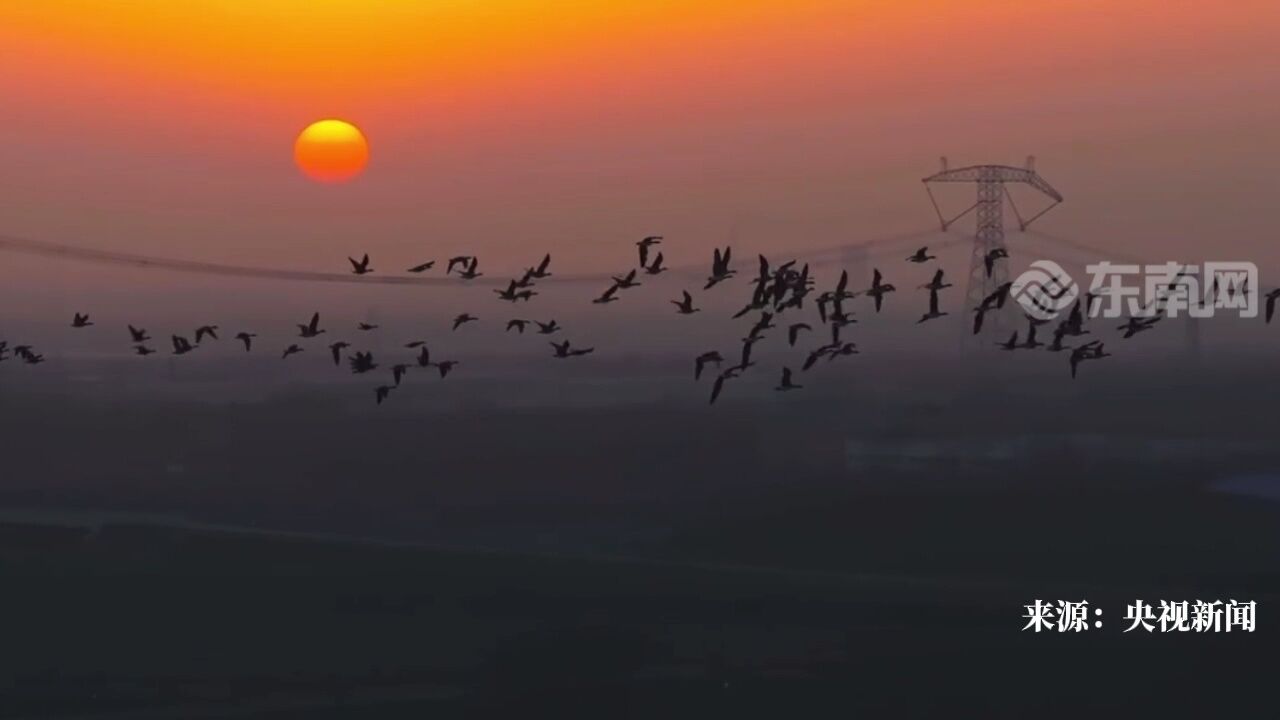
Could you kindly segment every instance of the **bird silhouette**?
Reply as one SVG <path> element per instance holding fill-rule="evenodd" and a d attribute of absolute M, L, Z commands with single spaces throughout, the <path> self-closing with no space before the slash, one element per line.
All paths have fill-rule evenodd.
<path fill-rule="evenodd" d="M 1130 317 L 1126 323 L 1118 327 L 1118 330 L 1123 331 L 1123 338 L 1128 339 L 1144 331 L 1152 329 L 1164 316 L 1156 315 L 1149 318 L 1135 317 Z"/>
<path fill-rule="evenodd" d="M 362 275 L 367 274 L 373 271 L 370 265 L 370 260 L 368 254 L 364 254 L 361 260 L 358 261 L 350 257 L 348 259 L 352 267 L 352 273 L 356 275 Z"/>
<path fill-rule="evenodd" d="M 726 247 L 723 253 L 717 248 L 714 250 L 713 259 L 712 270 L 703 289 L 708 289 L 734 276 L 737 272 L 730 269 L 731 255 L 731 247 Z"/>
<path fill-rule="evenodd" d="M 393 386 L 381 385 L 375 388 L 375 400 L 377 405 L 381 405 L 388 397 L 393 388 Z"/>
<path fill-rule="evenodd" d="M 935 256 L 928 254 L 928 247 L 925 246 L 920 248 L 912 255 L 907 258 L 908 263 L 909 262 L 920 264 L 936 259 Z"/>
<path fill-rule="evenodd" d="M 1277 298 L 1280 298 L 1280 288 L 1269 291 L 1265 296 L 1265 323 L 1270 324 L 1274 314 Z"/>
<path fill-rule="evenodd" d="M 77 328 L 85 328 L 94 325 L 94 323 L 90 321 L 88 314 L 75 313 L 73 318 L 72 327 Z"/>
<path fill-rule="evenodd" d="M 526 279 L 544 279 L 552 275 L 549 271 L 549 267 L 551 260 L 551 254 L 546 254 L 538 266 L 529 270 L 526 275 Z"/>
<path fill-rule="evenodd" d="M 618 289 L 628 289 L 639 286 L 641 284 L 636 279 L 637 271 L 633 268 L 624 276 L 620 277 L 614 276 L 613 278 L 615 285 Z"/>
<path fill-rule="evenodd" d="M 459 277 L 465 280 L 472 280 L 477 278 L 484 274 L 477 271 L 478 261 L 478 257 L 471 257 L 469 261 L 463 270 L 459 272 Z"/>
<path fill-rule="evenodd" d="M 360 331 L 366 331 L 364 332 L 375 330 L 379 328 L 379 325 L 362 322 L 357 323 L 357 329 Z"/>
<path fill-rule="evenodd" d="M 348 359 L 349 366 L 354 374 L 363 374 L 369 372 L 378 367 L 371 352 L 366 352 L 358 351 Z"/>
<path fill-rule="evenodd" d="M 682 291 L 682 300 L 672 300 L 671 303 L 677 307 L 677 314 L 688 315 L 696 313 L 701 310 L 693 306 L 693 299 L 691 295 L 688 291 Z"/>
<path fill-rule="evenodd" d="M 804 388 L 803 386 L 793 383 L 792 372 L 789 367 L 782 367 L 780 384 L 774 388 L 777 391 L 790 391 Z"/>
<path fill-rule="evenodd" d="M 722 393 L 725 383 L 729 380 L 738 376 L 741 372 L 740 368 L 734 367 L 725 370 L 718 374 L 714 383 L 710 397 L 709 404 L 715 404 Z"/>
<path fill-rule="evenodd" d="M 448 360 L 434 363 L 439 373 L 440 378 L 443 379 L 459 364 L 458 361 Z"/>
<path fill-rule="evenodd" d="M 142 356 L 146 356 L 155 353 L 156 351 L 144 345 L 139 344 L 134 346 L 134 350 L 137 355 Z"/>
<path fill-rule="evenodd" d="M 999 259 L 1005 259 L 1009 257 L 1006 249 L 1002 247 L 997 247 L 988 251 L 984 256 L 984 265 L 986 277 L 990 278 L 993 274 L 995 262 Z"/>
<path fill-rule="evenodd" d="M 291 355 L 296 354 L 303 352 L 303 348 L 296 344 L 290 344 L 284 351 L 282 354 L 281 359 L 285 359 Z"/>
<path fill-rule="evenodd" d="M 447 263 L 446 274 L 451 274 L 455 267 L 461 266 L 465 270 L 467 266 L 473 258 L 468 255 L 461 255 L 450 258 Z"/>
<path fill-rule="evenodd" d="M 493 290 L 498 296 L 502 300 L 514 303 L 520 299 L 518 295 L 519 291 L 518 281 L 512 280 L 506 289 L 495 289 Z"/>
<path fill-rule="evenodd" d="M 1008 340 L 1002 343 L 997 343 L 998 346 L 1007 351 L 1013 351 L 1018 349 L 1018 333 L 1015 329 Z"/>
<path fill-rule="evenodd" d="M 409 365 L 405 364 L 397 364 L 392 366 L 394 384 L 397 388 L 400 386 L 403 376 L 409 369 Z"/>
<path fill-rule="evenodd" d="M 173 355 L 182 355 L 190 352 L 194 349 L 190 342 L 185 338 L 174 334 L 171 338 L 173 346 Z"/>
<path fill-rule="evenodd" d="M 426 344 L 426 340 L 415 340 L 404 344 L 405 349 L 413 349 L 421 347 Z"/>
<path fill-rule="evenodd" d="M 195 341 L 197 344 L 201 343 L 204 337 L 207 336 L 215 340 L 218 339 L 217 333 L 218 327 L 217 325 L 203 325 L 195 330 Z"/>
<path fill-rule="evenodd" d="M 636 243 L 638 249 L 639 263 L 640 268 L 648 265 L 648 255 L 650 247 L 661 243 L 663 236 L 650 236 L 644 238 Z"/>
<path fill-rule="evenodd" d="M 940 269 L 937 269 L 932 279 L 927 283 L 920 286 L 921 288 L 928 289 L 935 292 L 953 286 L 949 283 L 945 283 L 943 280 L 944 276 L 944 270 Z"/>
<path fill-rule="evenodd" d="M 548 322 L 544 323 L 536 320 L 534 324 L 538 325 L 538 334 L 547 335 L 553 334 L 557 332 L 561 329 L 556 320 L 554 318 Z"/>
<path fill-rule="evenodd" d="M 646 274 L 655 276 L 664 272 L 669 268 L 663 267 L 664 257 L 663 252 L 659 252 L 650 264 L 644 267 Z"/>
<path fill-rule="evenodd" d="M 349 343 L 342 341 L 338 341 L 329 345 L 329 349 L 335 366 L 340 366 L 341 362 L 341 353 L 345 348 L 349 347 Z"/>
<path fill-rule="evenodd" d="M 234 337 L 243 343 L 245 352 L 251 351 L 252 341 L 256 336 L 256 334 L 245 332 L 240 332 Z"/>
<path fill-rule="evenodd" d="M 508 332 L 514 329 L 522 335 L 530 321 L 522 319 L 511 319 L 506 325 L 506 331 Z"/>
<path fill-rule="evenodd" d="M 1045 345 L 1044 343 L 1037 340 L 1037 329 L 1040 322 L 1033 318 L 1027 318 L 1030 320 L 1025 340 L 1020 347 L 1024 349 L 1034 350 Z"/>
<path fill-rule="evenodd" d="M 433 268 L 435 264 L 435 261 L 429 261 L 412 267 L 407 270 L 407 272 L 418 274 Z"/>
<path fill-rule="evenodd" d="M 430 358 L 429 350 L 425 345 L 423 345 L 417 358 L 418 367 L 427 368 L 432 365 Z"/>
<path fill-rule="evenodd" d="M 873 269 L 873 279 L 871 287 L 866 294 L 874 298 L 876 313 L 880 312 L 884 295 L 897 290 L 892 284 L 882 283 L 882 273 L 877 269 Z"/>
<path fill-rule="evenodd" d="M 804 323 L 794 323 L 788 327 L 788 334 L 789 344 L 792 348 L 796 345 L 800 332 L 812 330 L 811 325 Z"/>
<path fill-rule="evenodd" d="M 705 365 L 709 363 L 714 364 L 719 367 L 724 360 L 720 353 L 716 351 L 710 351 L 698 355 L 695 359 L 695 380 L 698 380 L 703 372 Z"/>
<path fill-rule="evenodd" d="M 452 330 L 456 331 L 461 326 L 468 323 L 477 321 L 479 318 L 466 313 L 462 313 L 455 317 L 452 326 Z"/>
<path fill-rule="evenodd" d="M 917 322 L 917 324 L 938 318 L 948 315 L 948 313 L 939 310 L 938 291 L 930 289 L 930 293 L 929 310 Z"/>
<path fill-rule="evenodd" d="M 619 289 L 619 285 L 615 282 L 601 295 L 593 300 L 591 301 L 595 304 L 606 304 L 617 301 L 619 299 L 616 295 Z"/>
<path fill-rule="evenodd" d="M 566 340 L 561 343 L 553 342 L 549 344 L 554 348 L 554 357 L 561 359 L 586 355 L 593 352 L 595 348 L 579 348 L 577 349 L 571 348 L 570 341 Z"/>
<path fill-rule="evenodd" d="M 127 327 L 133 343 L 138 344 L 143 343 L 151 339 L 146 330 L 140 328 L 136 328 L 129 324 Z"/>
<path fill-rule="evenodd" d="M 313 338 L 325 333 L 325 330 L 319 328 L 319 312 L 313 314 L 309 323 L 304 325 L 299 323 L 297 326 L 300 331 L 299 336 L 305 339 Z"/>

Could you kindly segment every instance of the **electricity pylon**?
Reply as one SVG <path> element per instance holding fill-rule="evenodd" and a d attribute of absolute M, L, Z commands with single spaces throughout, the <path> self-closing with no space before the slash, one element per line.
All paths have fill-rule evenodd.
<path fill-rule="evenodd" d="M 970 319 L 975 308 L 998 287 L 1008 281 L 1008 272 L 1005 261 L 995 262 L 991 274 L 987 273 L 986 258 L 993 250 L 1005 248 L 1003 207 L 1007 198 L 1021 229 L 1025 230 L 1036 220 L 1063 201 L 1063 197 L 1046 181 L 1035 172 L 1035 157 L 1029 157 L 1024 168 L 1001 165 L 979 165 L 950 169 L 944 156 L 941 171 L 922 180 L 944 231 L 971 212 L 976 212 L 976 228 L 967 285 L 963 318 Z M 944 216 L 931 188 L 932 183 L 974 183 L 977 187 L 976 203 L 949 220 Z M 1006 186 L 1007 183 L 1024 183 L 1053 200 L 1052 204 L 1028 218 L 1023 218 Z M 1008 330 L 1011 305 L 1006 305 L 1006 312 L 989 314 L 985 324 L 995 331 Z"/>

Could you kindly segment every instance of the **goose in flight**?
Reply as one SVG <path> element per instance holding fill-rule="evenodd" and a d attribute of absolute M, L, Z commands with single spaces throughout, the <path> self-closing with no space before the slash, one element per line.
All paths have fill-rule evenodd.
<path fill-rule="evenodd" d="M 1044 343 L 1037 340 L 1037 328 L 1044 321 L 1039 321 L 1033 318 L 1029 318 L 1029 324 L 1025 341 L 1019 346 L 1024 349 L 1034 350 L 1045 345 Z"/>
<path fill-rule="evenodd" d="M 1072 378 L 1075 379 L 1077 375 L 1078 367 L 1082 362 L 1089 360 L 1100 359 L 1111 355 L 1105 352 L 1103 342 L 1095 340 L 1080 346 L 1073 349 L 1069 358 Z"/>
<path fill-rule="evenodd" d="M 788 367 L 783 367 L 782 371 L 780 384 L 774 389 L 777 391 L 788 391 L 802 389 L 802 385 L 795 384 L 792 379 L 792 370 Z"/>
<path fill-rule="evenodd" d="M 1280 296 L 1280 288 L 1269 291 L 1265 296 L 1265 322 L 1269 325 L 1273 317 L 1277 300 Z"/>
<path fill-rule="evenodd" d="M 928 254 L 928 247 L 925 246 L 920 248 L 912 255 L 907 258 L 908 263 L 909 262 L 920 264 L 936 259 L 936 256 Z"/>
<path fill-rule="evenodd" d="M 245 352 L 249 352 L 251 349 L 252 341 L 257 335 L 253 333 L 244 332 L 240 332 L 234 338 L 242 342 L 244 346 Z"/>
<path fill-rule="evenodd" d="M 381 385 L 375 388 L 375 399 L 377 405 L 381 405 L 388 397 L 393 388 L 393 386 Z"/>
<path fill-rule="evenodd" d="M 1001 343 L 997 343 L 997 346 L 1007 351 L 1013 351 L 1018 349 L 1018 333 L 1015 329 L 1007 341 Z"/>
<path fill-rule="evenodd" d="M 884 295 L 896 290 L 893 284 L 883 283 L 882 274 L 878 269 L 873 269 L 873 279 L 871 288 L 865 293 L 874 298 L 876 313 L 880 312 Z"/>
<path fill-rule="evenodd" d="M 304 325 L 299 323 L 297 326 L 300 331 L 299 336 L 305 339 L 313 338 L 325 333 L 325 330 L 319 328 L 319 312 L 313 314 L 309 323 Z"/>
<path fill-rule="evenodd" d="M 471 257 L 469 262 L 462 271 L 459 272 L 459 277 L 465 280 L 472 280 L 477 278 L 484 274 L 477 271 L 478 261 L 478 257 Z"/>
<path fill-rule="evenodd" d="M 682 291 L 682 300 L 672 300 L 671 303 L 677 307 L 677 314 L 688 315 L 701 311 L 693 306 L 693 299 L 691 295 L 688 291 Z"/>
<path fill-rule="evenodd" d="M 1123 338 L 1128 339 L 1144 331 L 1152 329 L 1164 316 L 1156 315 L 1149 318 L 1134 317 L 1130 317 L 1127 322 L 1116 329 L 1124 332 Z"/>
<path fill-rule="evenodd" d="M 173 349 L 173 355 L 182 355 L 192 351 L 194 348 L 186 338 L 174 334 L 171 338 Z"/>
<path fill-rule="evenodd" d="M 405 344 L 404 347 L 407 349 L 413 349 L 421 347 L 426 344 L 426 340 L 415 340 Z"/>
<path fill-rule="evenodd" d="M 740 368 L 735 367 L 727 369 L 717 375 L 711 392 L 709 404 L 714 404 L 722 393 L 725 382 L 730 379 L 736 378 L 741 372 Z"/>
<path fill-rule="evenodd" d="M 432 367 L 429 350 L 425 345 L 422 346 L 419 354 L 417 357 L 418 366 L 424 368 Z"/>
<path fill-rule="evenodd" d="M 644 267 L 648 265 L 648 257 L 649 249 L 653 246 L 661 243 L 663 236 L 650 236 L 644 238 L 636 243 L 638 248 L 639 262 L 639 267 Z"/>
<path fill-rule="evenodd" d="M 140 328 L 136 328 L 129 324 L 127 327 L 133 342 L 136 344 L 144 343 L 151 339 L 146 330 Z"/>
<path fill-rule="evenodd" d="M 603 294 L 592 301 L 595 304 L 606 304 L 617 301 L 619 298 L 615 296 L 620 286 L 615 282 L 615 284 L 611 285 Z"/>
<path fill-rule="evenodd" d="M 434 363 L 439 373 L 441 379 L 444 379 L 460 362 L 452 360 L 448 360 Z"/>
<path fill-rule="evenodd" d="M 760 318 L 753 326 L 748 336 L 752 341 L 762 338 L 765 331 L 777 327 L 772 321 L 773 314 L 769 312 L 762 312 Z"/>
<path fill-rule="evenodd" d="M 519 286 L 516 280 L 511 280 L 508 286 L 505 290 L 501 289 L 492 290 L 498 295 L 499 299 L 513 303 L 519 300 Z"/>
<path fill-rule="evenodd" d="M 613 279 L 615 284 L 618 289 L 629 289 L 640 285 L 640 283 L 636 280 L 637 270 L 632 268 L 625 276 L 620 277 L 614 276 Z"/>
<path fill-rule="evenodd" d="M 923 289 L 928 289 L 932 291 L 938 291 L 953 286 L 949 283 L 943 283 L 944 274 L 944 270 L 940 269 L 937 269 L 932 279 L 927 283 L 920 286 Z"/>
<path fill-rule="evenodd" d="M 80 314 L 78 312 L 74 314 L 72 325 L 73 328 L 82 328 L 94 325 L 94 323 L 89 320 L 89 314 Z"/>
<path fill-rule="evenodd" d="M 1061 324 L 1053 332 L 1053 341 L 1047 345 L 1046 349 L 1051 352 L 1060 352 L 1066 350 L 1072 349 L 1071 346 L 1067 346 L 1063 345 L 1062 341 L 1065 335 L 1065 330 Z"/>
<path fill-rule="evenodd" d="M 506 331 L 509 332 L 514 329 L 520 334 L 524 334 L 526 327 L 530 321 L 522 319 L 511 319 L 506 325 Z"/>
<path fill-rule="evenodd" d="M 197 344 L 201 343 L 204 337 L 208 336 L 215 340 L 218 340 L 217 331 L 219 326 L 215 325 L 205 325 L 198 327 L 195 331 L 195 341 Z"/>
<path fill-rule="evenodd" d="M 939 310 L 938 294 L 938 290 L 930 290 L 929 310 L 917 322 L 917 324 L 938 318 L 948 315 L 948 313 Z"/>
<path fill-rule="evenodd" d="M 555 319 L 553 319 L 548 322 L 544 323 L 536 320 L 534 324 L 538 325 L 538 334 L 545 335 L 549 335 L 558 332 L 561 328 Z"/>
<path fill-rule="evenodd" d="M 463 313 L 454 318 L 452 330 L 456 331 L 461 326 L 468 323 L 478 321 L 479 318 L 468 313 Z"/>
<path fill-rule="evenodd" d="M 663 265 L 664 257 L 663 253 L 659 252 L 650 265 L 644 267 L 646 274 L 655 276 L 664 272 L 668 269 Z"/>
<path fill-rule="evenodd" d="M 743 340 L 739 363 L 731 369 L 741 372 L 755 365 L 751 358 L 753 347 L 756 342 L 760 341 L 761 337 L 748 337 Z"/>
<path fill-rule="evenodd" d="M 451 274 L 455 267 L 461 266 L 465 270 L 467 266 L 473 259 L 473 257 L 468 255 L 461 255 L 450 258 L 447 263 L 446 274 Z"/>
<path fill-rule="evenodd" d="M 397 364 L 392 366 L 393 380 L 396 387 L 400 386 L 403 376 L 409 369 L 409 364 Z"/>
<path fill-rule="evenodd" d="M 359 322 L 357 325 L 357 329 L 360 331 L 366 332 L 378 329 L 380 325 L 363 322 Z"/>
<path fill-rule="evenodd" d="M 291 355 L 303 352 L 303 348 L 296 344 L 290 344 L 284 351 L 282 354 L 281 359 L 285 359 Z"/>
<path fill-rule="evenodd" d="M 999 259 L 1006 259 L 1009 257 L 1006 249 L 1002 247 L 996 247 L 987 252 L 984 257 L 984 265 L 986 277 L 990 278 L 994 270 L 995 262 Z"/>
<path fill-rule="evenodd" d="M 146 356 L 155 353 L 156 351 L 146 346 L 141 344 L 136 344 L 134 348 L 135 353 L 140 356 Z"/>
<path fill-rule="evenodd" d="M 549 253 L 544 256 L 539 265 L 534 268 L 530 268 L 526 273 L 525 280 L 536 279 L 542 279 L 552 276 L 549 271 L 549 267 L 551 260 L 551 256 Z"/>
<path fill-rule="evenodd" d="M 805 323 L 796 323 L 789 326 L 788 333 L 789 344 L 792 348 L 796 345 L 800 332 L 812 330 L 811 326 Z"/>
<path fill-rule="evenodd" d="M 362 275 L 367 274 L 373 271 L 370 265 L 370 260 L 368 254 L 366 253 L 359 262 L 353 258 L 347 257 L 352 267 L 352 273 L 356 275 Z"/>
<path fill-rule="evenodd" d="M 349 347 L 349 343 L 342 341 L 338 341 L 329 345 L 329 349 L 331 353 L 333 360 L 335 366 L 340 366 L 341 362 L 341 353 L 345 348 Z"/>
<path fill-rule="evenodd" d="M 718 368 L 724 360 L 720 353 L 716 351 L 710 351 L 698 355 L 695 359 L 695 380 L 699 380 L 704 368 L 707 363 L 715 364 Z"/>
<path fill-rule="evenodd" d="M 737 273 L 729 267 L 731 260 L 731 247 L 726 247 L 723 253 L 717 248 L 714 250 L 712 270 L 705 286 L 704 290 L 708 289 L 734 276 Z"/>
<path fill-rule="evenodd" d="M 28 352 L 20 356 L 25 363 L 31 365 L 36 365 L 45 361 L 44 355 L 29 351 Z"/>
<path fill-rule="evenodd" d="M 371 352 L 364 352 L 358 351 L 348 359 L 349 366 L 354 374 L 361 374 L 369 372 L 378 367 Z"/>
<path fill-rule="evenodd" d="M 561 359 L 586 355 L 593 352 L 595 348 L 571 348 L 569 340 L 566 340 L 561 343 L 550 343 L 554 350 L 554 357 Z"/>
<path fill-rule="evenodd" d="M 407 272 L 418 274 L 433 268 L 435 264 L 435 261 L 430 261 L 414 266 L 408 269 Z"/>

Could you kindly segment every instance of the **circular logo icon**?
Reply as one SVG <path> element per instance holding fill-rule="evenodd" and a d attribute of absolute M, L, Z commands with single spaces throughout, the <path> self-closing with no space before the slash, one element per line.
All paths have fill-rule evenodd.
<path fill-rule="evenodd" d="M 1076 283 L 1062 267 L 1050 260 L 1039 260 L 1032 263 L 1028 269 L 1017 277 L 1013 283 L 1010 291 L 1012 295 L 1027 314 L 1039 320 L 1051 320 L 1074 303 L 1080 293 Z"/>

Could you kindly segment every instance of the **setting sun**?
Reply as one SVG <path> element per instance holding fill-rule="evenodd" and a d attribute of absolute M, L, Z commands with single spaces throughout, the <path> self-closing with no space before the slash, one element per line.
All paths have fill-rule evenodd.
<path fill-rule="evenodd" d="M 299 134 L 294 144 L 294 157 L 299 168 L 310 178 L 317 181 L 333 183 L 346 181 L 360 174 L 368 162 L 369 153 L 366 139 L 362 132 L 353 124 L 338 119 L 326 119 L 312 123 Z"/>

